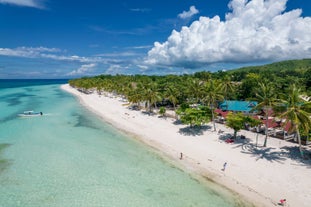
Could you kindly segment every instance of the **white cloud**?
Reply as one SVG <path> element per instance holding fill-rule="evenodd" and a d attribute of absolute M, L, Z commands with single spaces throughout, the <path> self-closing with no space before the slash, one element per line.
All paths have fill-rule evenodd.
<path fill-rule="evenodd" d="M 37 47 L 19 47 L 14 49 L 8 48 L 0 48 L 0 55 L 5 56 L 12 56 L 19 57 L 34 58 L 40 56 L 40 54 L 45 53 L 52 53 L 59 52 L 62 50 L 55 48 Z"/>
<path fill-rule="evenodd" d="M 113 65 L 109 65 L 111 66 L 104 72 L 107 74 L 116 74 L 120 73 L 120 70 L 122 74 L 123 73 L 125 68 L 120 65 L 114 64 Z"/>
<path fill-rule="evenodd" d="M 62 61 L 68 61 L 86 63 L 100 62 L 104 63 L 108 60 L 100 57 L 86 57 L 74 55 L 70 56 L 62 55 L 63 51 L 57 48 L 36 47 L 18 47 L 13 49 L 9 48 L 0 48 L 0 56 L 9 56 L 27 58 L 43 58 Z"/>
<path fill-rule="evenodd" d="M 108 73 L 110 72 L 114 74 L 117 73 L 124 73 L 126 72 L 131 73 L 132 70 L 136 70 L 137 68 L 136 56 L 142 53 L 131 52 L 109 53 L 90 56 L 87 57 L 75 55 L 68 55 L 66 50 L 62 50 L 57 48 L 37 47 L 18 47 L 16 48 L 0 48 L 0 57 L 4 56 L 16 58 L 22 58 L 22 63 L 33 65 L 31 64 L 35 63 L 35 65 L 43 63 L 47 63 L 47 65 L 53 65 L 53 74 L 41 73 L 42 76 L 51 75 L 79 76 L 83 76 L 87 75 L 90 76 L 103 73 L 104 72 Z M 15 75 L 18 74 L 22 77 L 26 77 L 16 70 Z M 2 68 L 0 64 L 0 70 L 6 70 L 5 66 Z M 57 72 L 56 68 L 60 69 L 64 72 Z M 17 59 L 16 63 L 19 63 L 19 60 Z M 108 69 L 103 71 L 103 68 Z M 142 61 L 140 59 L 139 63 Z"/>
<path fill-rule="evenodd" d="M 186 19 L 191 17 L 196 14 L 200 12 L 194 7 L 196 6 L 191 6 L 189 9 L 189 11 L 183 11 L 182 13 L 178 14 L 178 17 L 182 19 Z"/>
<path fill-rule="evenodd" d="M 98 65 L 94 63 L 90 63 L 92 64 L 86 64 L 81 66 L 81 67 L 76 70 L 74 70 L 67 74 L 67 75 L 71 76 L 80 75 L 86 75 L 90 72 L 94 70 L 94 68 Z"/>
<path fill-rule="evenodd" d="M 40 9 L 44 9 L 44 4 L 43 6 L 42 1 L 38 0 L 0 0 L 0 3 L 3 4 L 9 4 L 19 6 L 32 7 Z"/>
<path fill-rule="evenodd" d="M 199 67 L 207 64 L 221 62 L 231 62 L 242 63 L 256 61 L 270 61 L 299 58 L 311 58 L 311 17 L 301 17 L 302 10 L 298 9 L 287 12 L 285 11 L 287 0 L 232 0 L 229 4 L 229 8 L 233 11 L 226 15 L 225 21 L 221 21 L 219 15 L 212 18 L 204 17 L 200 17 L 199 21 L 195 21 L 188 27 L 183 27 L 180 32 L 174 30 L 164 43 L 155 42 L 153 47 L 148 53 L 146 63 L 158 65 L 194 67 Z"/>
<path fill-rule="evenodd" d="M 146 45 L 142 46 L 138 46 L 132 47 L 130 48 L 137 49 L 149 49 L 153 47 L 153 45 Z"/>
<path fill-rule="evenodd" d="M 118 71 L 118 72 L 122 73 L 122 70 L 128 70 L 130 65 L 132 69 L 137 67 L 132 65 L 134 60 L 136 59 L 132 59 L 140 54 L 138 53 L 127 52 L 100 54 L 96 56 L 85 57 L 76 55 L 63 55 L 67 53 L 67 52 L 57 48 L 37 47 L 19 47 L 17 48 L 0 48 L 0 56 L 5 56 L 21 58 L 33 59 L 38 60 L 41 62 L 44 60 L 52 60 L 54 64 L 64 65 L 71 64 L 76 65 L 78 64 L 82 66 L 77 69 L 70 72 L 66 72 L 65 76 L 91 75 L 103 72 L 98 70 L 100 68 L 108 68 L 107 72 L 108 71 L 114 72 Z M 33 60 L 30 61 L 33 62 Z"/>

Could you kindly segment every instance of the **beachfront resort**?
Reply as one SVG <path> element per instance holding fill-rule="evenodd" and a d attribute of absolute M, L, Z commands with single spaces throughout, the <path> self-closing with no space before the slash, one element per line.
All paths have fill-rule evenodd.
<path fill-rule="evenodd" d="M 310 102 L 305 101 L 303 97 L 307 96 L 308 88 L 288 81 L 270 81 L 269 76 L 277 80 L 272 72 L 266 76 L 261 74 L 247 73 L 239 80 L 236 74 L 200 72 L 193 75 L 141 76 L 111 75 L 77 79 L 69 81 L 70 87 L 65 88 L 79 97 L 83 103 L 110 123 L 120 129 L 129 132 L 146 143 L 166 153 L 169 157 L 178 159 L 189 167 L 197 170 L 200 174 L 241 194 L 258 206 L 267 206 L 278 205 L 280 199 L 287 198 L 287 206 L 307 206 L 311 199 L 310 195 L 300 190 L 310 188 L 310 181 L 306 178 L 310 172 L 310 159 L 309 132 L 311 124 L 310 119 Z M 225 162 L 226 170 L 221 170 Z"/>

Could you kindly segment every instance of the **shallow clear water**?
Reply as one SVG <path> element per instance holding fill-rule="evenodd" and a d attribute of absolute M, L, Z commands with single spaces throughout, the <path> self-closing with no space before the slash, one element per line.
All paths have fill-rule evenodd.
<path fill-rule="evenodd" d="M 163 159 L 149 148 L 126 136 L 104 123 L 91 113 L 83 108 L 73 96 L 61 90 L 59 84 L 48 85 L 26 86 L 11 88 L 0 89 L 0 207 L 43 207 L 47 206 L 64 207 L 76 206 L 91 207 L 99 206 L 128 207 L 174 207 L 237 206 L 243 206 L 229 195 L 224 196 L 213 188 L 209 188 L 198 180 Z M 43 111 L 43 116 L 23 118 L 16 115 L 26 110 Z"/>

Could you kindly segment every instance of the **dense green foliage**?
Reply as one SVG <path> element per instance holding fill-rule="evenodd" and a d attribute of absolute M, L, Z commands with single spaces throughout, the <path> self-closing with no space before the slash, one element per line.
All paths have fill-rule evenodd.
<path fill-rule="evenodd" d="M 295 83 L 299 85 L 308 92 L 308 95 L 311 95 L 310 88 L 311 90 L 311 59 L 304 59 L 302 60 L 291 60 L 279 62 L 261 66 L 256 66 L 246 67 L 234 70 L 229 71 L 227 72 L 231 77 L 233 81 L 237 81 L 242 82 L 242 85 L 244 85 L 243 89 L 247 89 L 250 85 L 249 91 L 252 92 L 253 84 L 252 86 L 252 81 L 261 80 L 265 80 L 269 82 L 274 82 L 276 87 L 275 88 L 284 91 L 290 84 Z M 255 73 L 257 77 L 254 77 Z M 253 73 L 254 75 L 249 75 Z M 243 93 L 242 96 L 243 99 Z"/>
<path fill-rule="evenodd" d="M 166 112 L 166 108 L 162 106 L 161 108 L 160 106 L 159 113 L 162 117 L 163 116 L 164 116 Z"/>
<path fill-rule="evenodd" d="M 283 75 L 287 72 L 288 72 L 293 76 L 298 76 L 301 74 L 301 70 L 306 71 L 304 70 L 311 69 L 311 59 L 304 59 L 302 60 L 290 60 L 279 62 L 274 63 L 261 66 L 255 66 L 245 67 L 238 69 L 230 71 L 228 72 L 231 73 L 238 73 L 242 72 L 249 73 L 271 73 L 277 72 L 275 73 L 280 73 Z"/>
<path fill-rule="evenodd" d="M 190 125 L 190 127 L 198 126 L 196 127 L 198 127 L 209 122 L 211 117 L 211 111 L 209 108 L 200 106 L 199 107 L 193 108 L 183 108 L 181 107 L 177 112 L 177 113 L 180 117 L 180 120 L 185 124 Z"/>
<path fill-rule="evenodd" d="M 244 125 L 245 123 L 244 118 L 245 116 L 241 113 L 239 113 L 235 114 L 231 112 L 229 113 L 228 114 L 226 118 L 226 125 L 234 130 L 234 138 L 236 138 L 236 135 L 239 130 L 243 129 L 245 125 Z"/>

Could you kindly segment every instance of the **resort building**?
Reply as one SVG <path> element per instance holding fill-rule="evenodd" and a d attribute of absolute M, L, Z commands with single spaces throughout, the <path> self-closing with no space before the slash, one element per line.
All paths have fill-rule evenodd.
<path fill-rule="evenodd" d="M 224 123 L 226 117 L 229 112 L 233 112 L 236 113 L 241 112 L 247 115 L 254 115 L 252 109 L 259 104 L 255 101 L 242 101 L 230 100 L 226 100 L 219 104 L 219 105 L 217 109 L 215 109 L 215 113 L 217 114 L 217 119 L 216 121 L 220 123 Z"/>
<path fill-rule="evenodd" d="M 252 128 L 246 127 L 247 130 L 253 131 L 259 133 L 266 133 L 265 127 L 268 127 L 267 133 L 271 136 L 287 140 L 295 138 L 295 133 L 291 134 L 288 134 L 289 129 L 291 124 L 290 123 L 284 124 L 284 120 L 279 120 L 273 116 L 273 109 L 268 110 L 268 116 L 266 116 L 265 111 L 261 110 L 254 110 L 258 103 L 259 102 L 253 101 L 241 101 L 229 100 L 221 103 L 217 109 L 214 110 L 217 115 L 216 122 L 225 123 L 225 120 L 228 113 L 231 112 L 237 113 L 240 112 L 244 113 L 245 115 L 249 115 L 253 117 L 262 121 L 262 125 Z"/>
<path fill-rule="evenodd" d="M 241 112 L 247 114 L 248 114 L 252 113 L 252 109 L 256 106 L 257 106 L 258 102 L 254 101 L 244 101 L 226 100 L 219 105 L 219 110 L 220 108 L 223 112 L 224 111 Z"/>

